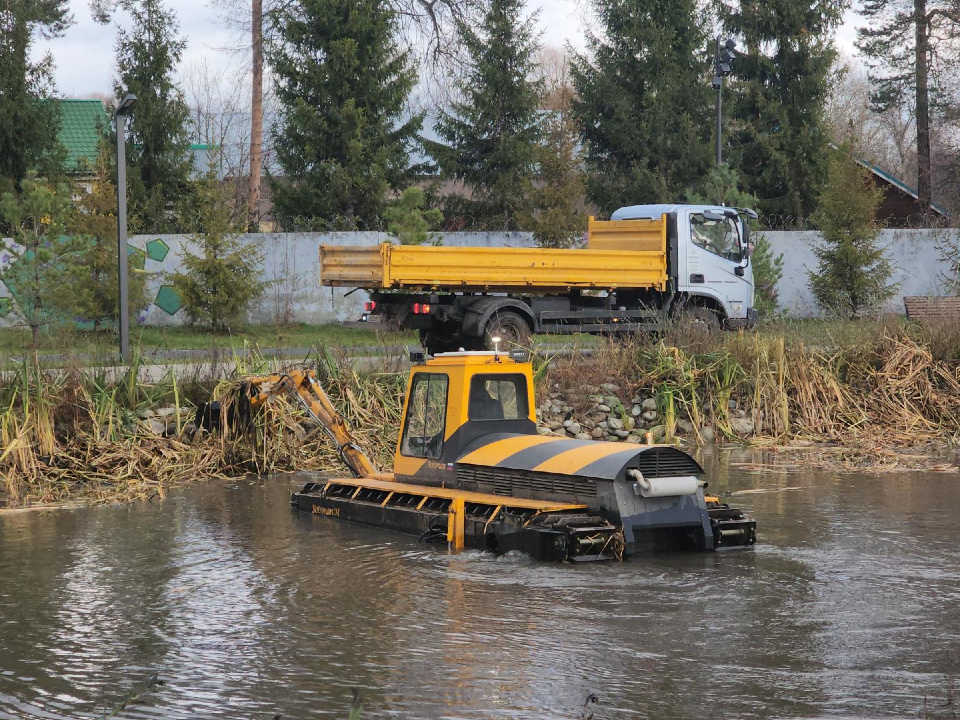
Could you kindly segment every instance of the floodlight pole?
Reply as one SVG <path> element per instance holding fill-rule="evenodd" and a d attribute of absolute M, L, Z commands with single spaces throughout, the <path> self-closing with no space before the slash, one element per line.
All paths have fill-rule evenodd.
<path fill-rule="evenodd" d="M 128 278 L 127 208 L 126 187 L 125 142 L 126 118 L 136 101 L 136 97 L 128 93 L 116 109 L 117 159 L 118 236 L 119 337 L 121 362 L 126 363 L 130 362 Z"/>
<path fill-rule="evenodd" d="M 722 145 L 721 141 L 722 127 L 722 88 L 723 76 L 720 70 L 720 63 L 721 41 L 719 34 L 716 38 L 715 70 L 716 98 L 716 117 L 715 148 L 716 166 L 719 168 L 722 164 Z"/>
<path fill-rule="evenodd" d="M 716 164 L 719 168 L 722 164 L 722 95 L 723 77 L 731 72 L 731 63 L 736 56 L 735 49 L 736 45 L 732 38 L 729 38 L 721 45 L 721 36 L 717 34 L 716 39 L 715 71 L 711 86 L 716 90 L 716 111 L 715 148 Z"/>

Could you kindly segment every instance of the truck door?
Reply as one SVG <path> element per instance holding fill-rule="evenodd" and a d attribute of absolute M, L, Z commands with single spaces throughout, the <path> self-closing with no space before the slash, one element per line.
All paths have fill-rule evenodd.
<path fill-rule="evenodd" d="M 746 260 L 748 252 L 743 243 L 739 218 L 725 214 L 723 208 L 701 211 L 691 210 L 686 213 L 685 227 L 679 227 L 681 237 L 686 236 L 686 241 L 680 244 L 687 249 L 685 253 L 681 251 L 681 266 L 678 281 L 679 289 L 690 294 L 713 297 L 724 307 L 727 317 L 733 320 L 746 318 L 753 301 L 753 286 L 752 268 Z"/>

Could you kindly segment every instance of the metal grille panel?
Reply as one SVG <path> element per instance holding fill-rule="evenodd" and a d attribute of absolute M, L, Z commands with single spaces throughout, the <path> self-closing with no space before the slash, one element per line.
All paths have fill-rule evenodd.
<path fill-rule="evenodd" d="M 592 497 L 596 495 L 596 480 L 591 478 L 551 473 L 545 473 L 460 464 L 457 470 L 457 479 L 460 487 L 466 489 L 475 489 L 480 485 L 492 485 L 494 494 L 507 496 L 534 493 L 583 495 Z"/>
<path fill-rule="evenodd" d="M 651 478 L 686 476 L 692 475 L 697 476 L 702 474 L 703 470 L 695 460 L 685 453 L 669 447 L 655 447 L 638 454 L 638 468 L 644 477 Z"/>

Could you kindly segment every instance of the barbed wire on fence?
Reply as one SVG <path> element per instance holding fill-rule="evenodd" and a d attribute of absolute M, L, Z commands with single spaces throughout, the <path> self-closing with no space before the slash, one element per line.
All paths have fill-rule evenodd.
<path fill-rule="evenodd" d="M 917 213 L 883 219 L 883 226 L 888 229 L 939 229 L 951 227 L 950 218 L 939 213 Z M 808 217 L 802 217 L 787 215 L 761 214 L 757 222 L 761 230 L 776 231 L 792 231 L 817 230 L 816 224 Z"/>
<path fill-rule="evenodd" d="M 301 216 L 279 224 L 280 229 L 292 232 L 388 232 L 387 224 L 380 217 L 369 220 L 345 216 L 337 216 L 329 218 Z M 459 212 L 446 218 L 437 232 L 532 232 L 534 228 L 525 226 L 506 230 L 501 226 L 495 226 L 486 218 Z M 890 229 L 943 229 L 953 227 L 950 217 L 935 212 L 918 213 L 888 218 L 883 221 L 883 227 Z M 761 231 L 814 231 L 818 229 L 810 217 L 773 214 L 761 214 L 757 222 Z"/>

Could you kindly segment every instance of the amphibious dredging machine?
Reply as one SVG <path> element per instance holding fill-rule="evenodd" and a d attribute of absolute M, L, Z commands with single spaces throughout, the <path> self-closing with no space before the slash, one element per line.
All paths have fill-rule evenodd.
<path fill-rule="evenodd" d="M 704 470 L 692 457 L 674 447 L 574 439 L 540 435 L 536 426 L 532 368 L 523 351 L 443 352 L 429 359 L 422 353 L 410 353 L 413 361 L 392 472 L 378 472 L 358 444 L 310 370 L 250 379 L 245 394 L 252 411 L 281 391 L 293 395 L 317 424 L 323 427 L 354 477 L 316 480 L 292 495 L 292 505 L 302 511 L 416 535 L 425 541 L 447 542 L 452 549 L 475 548 L 500 554 L 517 549 L 539 559 L 580 561 L 618 558 L 646 549 L 682 549 L 705 550 L 754 544 L 756 522 L 705 492 Z"/>

